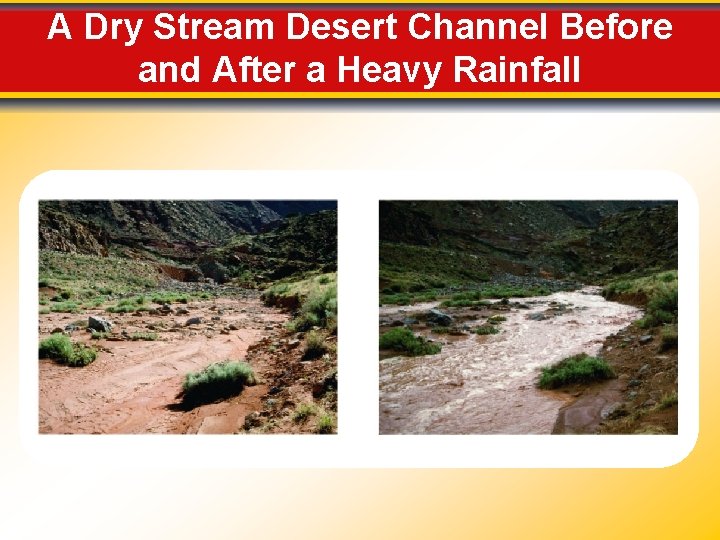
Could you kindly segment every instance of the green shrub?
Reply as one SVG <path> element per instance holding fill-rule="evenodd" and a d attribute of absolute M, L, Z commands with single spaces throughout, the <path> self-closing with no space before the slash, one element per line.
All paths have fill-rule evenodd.
<path fill-rule="evenodd" d="M 130 340 L 135 341 L 156 341 L 159 337 L 157 333 L 151 332 L 137 332 L 130 334 Z"/>
<path fill-rule="evenodd" d="M 645 316 L 636 323 L 642 328 L 650 328 L 666 324 L 671 324 L 677 322 L 678 308 L 678 291 L 677 284 L 669 285 L 663 283 L 654 289 L 648 301 Z"/>
<path fill-rule="evenodd" d="M 413 297 L 406 293 L 399 293 L 395 294 L 390 294 L 382 295 L 381 298 L 380 303 L 384 305 L 408 305 L 412 303 Z"/>
<path fill-rule="evenodd" d="M 303 360 L 311 360 L 323 356 L 328 349 L 323 336 L 319 333 L 314 331 L 309 331 L 305 339 L 305 348 L 303 356 Z"/>
<path fill-rule="evenodd" d="M 310 315 L 319 320 L 321 326 L 325 326 L 329 317 L 337 314 L 337 289 L 334 287 L 330 287 L 323 290 L 312 292 L 304 302 L 301 307 L 302 314 Z"/>
<path fill-rule="evenodd" d="M 97 352 L 94 348 L 81 344 L 73 344 L 69 337 L 63 334 L 55 334 L 41 341 L 39 347 L 39 358 L 50 358 L 74 367 L 87 365 L 94 361 L 97 356 Z"/>
<path fill-rule="evenodd" d="M 73 347 L 74 351 L 72 356 L 66 363 L 71 366 L 76 367 L 80 367 L 85 366 L 93 362 L 97 357 L 97 350 L 91 347 L 81 344 L 74 344 Z"/>
<path fill-rule="evenodd" d="M 551 389 L 575 383 L 585 383 L 613 378 L 615 375 L 609 365 L 602 359 L 590 356 L 584 353 L 569 357 L 549 367 L 542 368 L 542 373 L 538 385 L 540 388 Z"/>
<path fill-rule="evenodd" d="M 316 406 L 311 403 L 300 403 L 296 408 L 292 416 L 292 420 L 296 423 L 303 423 L 312 416 L 316 415 L 318 411 Z"/>
<path fill-rule="evenodd" d="M 327 288 L 313 290 L 301 304 L 298 316 L 290 322 L 289 326 L 292 331 L 303 332 L 315 327 L 325 327 L 336 328 L 337 308 L 337 291 L 336 287 L 325 287 Z"/>
<path fill-rule="evenodd" d="M 379 345 L 380 349 L 388 349 L 402 352 L 412 356 L 430 355 L 439 353 L 441 349 L 441 345 L 429 342 L 424 338 L 419 336 L 415 336 L 410 329 L 397 327 L 381 335 Z"/>
<path fill-rule="evenodd" d="M 151 309 L 146 304 L 146 297 L 141 295 L 136 297 L 122 299 L 114 306 L 110 306 L 106 308 L 106 311 L 112 313 L 127 313 L 141 311 L 148 311 Z"/>
<path fill-rule="evenodd" d="M 50 311 L 58 313 L 77 313 L 79 310 L 79 305 L 74 302 L 56 302 L 50 305 Z"/>
<path fill-rule="evenodd" d="M 671 326 L 662 329 L 660 336 L 661 340 L 660 348 L 661 352 L 677 347 L 678 343 L 678 333 L 677 326 Z"/>
<path fill-rule="evenodd" d="M 320 417 L 317 422 L 316 429 L 316 433 L 321 434 L 329 434 L 333 433 L 334 429 L 334 421 L 332 416 L 326 414 Z"/>
<path fill-rule="evenodd" d="M 472 332 L 479 335 L 490 335 L 499 333 L 498 327 L 491 325 L 482 325 L 472 329 Z"/>
<path fill-rule="evenodd" d="M 49 358 L 65 362 L 73 356 L 73 346 L 69 337 L 63 334 L 57 333 L 41 341 L 39 347 L 39 358 Z"/>
<path fill-rule="evenodd" d="M 507 321 L 507 317 L 499 315 L 496 315 L 492 316 L 487 318 L 489 319 L 487 319 L 489 323 L 498 323 L 502 322 Z"/>
<path fill-rule="evenodd" d="M 664 395 L 661 400 L 655 408 L 659 410 L 670 408 L 678 403 L 678 396 L 676 391 L 672 393 Z"/>
<path fill-rule="evenodd" d="M 201 371 L 186 374 L 182 392 L 183 404 L 194 406 L 230 397 L 239 394 L 246 385 L 256 385 L 256 377 L 250 365 L 244 362 L 228 361 L 211 364 Z"/>
<path fill-rule="evenodd" d="M 150 302 L 160 305 L 174 303 L 180 303 L 184 304 L 188 303 L 189 297 L 185 294 L 170 292 L 159 292 L 153 294 L 150 298 Z M 205 294 L 209 297 L 206 292 Z"/>

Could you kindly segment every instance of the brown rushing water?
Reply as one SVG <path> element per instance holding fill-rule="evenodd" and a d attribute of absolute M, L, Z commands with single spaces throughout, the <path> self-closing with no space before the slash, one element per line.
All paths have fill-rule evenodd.
<path fill-rule="evenodd" d="M 579 291 L 555 293 L 551 296 L 516 300 L 532 305 L 530 310 L 513 310 L 501 313 L 508 318 L 500 327 L 500 334 L 485 336 L 471 335 L 467 338 L 444 344 L 440 354 L 420 357 L 392 357 L 380 361 L 380 432 L 384 434 L 400 433 L 405 434 L 549 434 L 564 401 L 553 393 L 539 390 L 534 387 L 540 368 L 577 353 L 597 354 L 605 338 L 623 328 L 642 315 L 641 309 L 605 300 L 599 293 L 599 289 L 589 287 Z M 380 307 L 381 316 L 404 311 L 409 315 L 438 305 L 433 303 L 400 307 L 394 306 Z M 567 310 L 545 320 L 529 320 L 526 315 L 548 311 L 551 301 L 569 305 Z M 484 319 L 479 319 L 469 325 L 483 324 Z"/>

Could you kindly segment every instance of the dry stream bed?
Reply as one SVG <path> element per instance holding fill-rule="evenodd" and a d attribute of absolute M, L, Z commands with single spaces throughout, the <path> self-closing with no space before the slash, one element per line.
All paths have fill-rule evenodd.
<path fill-rule="evenodd" d="M 58 328 L 62 329 L 75 321 L 87 321 L 88 315 L 97 315 L 111 320 L 115 325 L 111 339 L 92 340 L 83 327 L 73 331 L 70 339 L 91 344 L 100 350 L 98 358 L 86 367 L 72 368 L 47 359 L 39 361 L 39 428 L 41 433 L 232 433 L 241 431 L 246 414 L 260 409 L 268 388 L 262 381 L 263 363 L 252 366 L 261 379 L 261 384 L 245 388 L 239 396 L 228 401 L 199 406 L 191 410 L 183 410 L 178 397 L 186 373 L 200 370 L 214 362 L 244 359 L 249 349 L 261 340 L 279 339 L 289 315 L 264 305 L 256 294 L 237 298 L 221 298 L 191 302 L 189 306 L 174 303 L 172 312 L 166 315 L 143 313 L 109 314 L 99 309 L 76 314 L 54 313 L 40 316 L 39 332 L 42 339 Z M 129 337 L 136 333 L 155 333 L 156 341 L 132 341 Z M 188 325 L 188 319 L 200 316 L 202 323 Z"/>

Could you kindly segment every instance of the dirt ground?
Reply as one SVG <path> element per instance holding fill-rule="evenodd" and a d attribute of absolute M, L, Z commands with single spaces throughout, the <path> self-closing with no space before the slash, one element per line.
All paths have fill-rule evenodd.
<path fill-rule="evenodd" d="M 574 399 L 560 410 L 553 432 L 557 434 L 605 433 L 610 434 L 678 434 L 678 354 L 677 347 L 665 348 L 661 346 L 660 329 L 644 330 L 632 325 L 607 338 L 602 349 L 601 355 L 615 371 L 618 378 L 588 386 L 573 386 L 562 391 L 564 395 Z M 676 400 L 668 399 L 674 395 Z"/>
<path fill-rule="evenodd" d="M 142 313 L 110 314 L 99 309 L 77 314 L 49 314 L 40 316 L 39 331 L 41 339 L 60 329 L 69 333 L 73 341 L 92 343 L 100 351 L 96 360 L 86 367 L 75 368 L 42 359 L 39 364 L 39 431 L 45 433 L 232 433 L 242 431 L 248 414 L 261 411 L 278 369 L 271 360 L 281 364 L 293 360 L 285 357 L 271 358 L 258 353 L 260 343 L 278 348 L 290 340 L 284 326 L 289 316 L 277 309 L 264 306 L 258 297 L 249 296 L 242 298 L 221 298 L 174 305 L 167 315 Z M 212 363 L 226 360 L 244 360 L 250 363 L 261 383 L 245 388 L 238 397 L 183 411 L 179 394 L 186 373 L 200 370 Z M 92 340 L 83 325 L 89 315 L 98 315 L 113 322 L 113 331 L 106 339 Z M 157 341 L 132 341 L 132 335 L 139 332 L 157 334 Z M 200 324 L 187 324 L 195 316 L 203 319 Z M 74 330 L 64 329 L 76 322 L 82 327 Z"/>

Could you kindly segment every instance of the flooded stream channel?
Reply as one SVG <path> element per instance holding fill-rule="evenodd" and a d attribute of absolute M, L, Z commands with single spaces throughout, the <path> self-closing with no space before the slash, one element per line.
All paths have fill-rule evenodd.
<path fill-rule="evenodd" d="M 577 353 L 598 354 L 605 338 L 627 326 L 642 315 L 641 309 L 605 300 L 598 289 L 589 287 L 577 291 L 556 293 L 549 296 L 512 300 L 528 305 L 530 309 L 513 308 L 502 313 L 508 319 L 499 326 L 500 334 L 485 336 L 471 335 L 459 338 L 431 335 L 444 343 L 441 353 L 432 356 L 386 358 L 380 361 L 380 432 L 384 434 L 398 433 L 415 434 L 431 433 L 446 434 L 551 434 L 559 409 L 566 401 L 554 393 L 540 390 L 535 387 L 540 368 Z M 381 318 L 410 316 L 437 306 L 438 302 L 409 306 L 384 306 L 379 309 Z M 485 316 L 468 322 L 469 327 L 485 323 Z"/>

